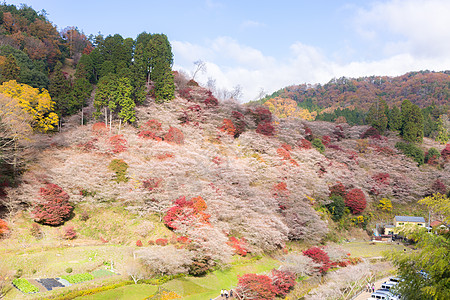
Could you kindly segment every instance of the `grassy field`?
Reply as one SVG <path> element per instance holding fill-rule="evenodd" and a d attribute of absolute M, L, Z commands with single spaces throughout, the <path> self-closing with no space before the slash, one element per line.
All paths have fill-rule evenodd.
<path fill-rule="evenodd" d="M 267 257 L 263 257 L 263 258 L 250 264 L 233 266 L 226 270 L 221 270 L 213 272 L 203 277 L 186 277 L 173 280 L 163 285 L 163 287 L 169 290 L 174 291 L 184 299 L 193 300 L 203 300 L 217 297 L 220 293 L 220 289 L 230 289 L 236 286 L 238 281 L 237 276 L 247 273 L 261 273 L 270 271 L 270 270 L 279 266 L 279 262 L 277 260 Z"/>
<path fill-rule="evenodd" d="M 129 285 L 121 287 L 116 289 L 103 292 L 93 295 L 74 298 L 77 300 L 141 300 L 151 295 L 155 294 L 157 290 L 157 286 L 146 284 Z"/>
<path fill-rule="evenodd" d="M 402 244 L 398 245 L 395 243 L 383 243 L 379 242 L 375 243 L 371 242 L 363 241 L 359 242 L 344 243 L 339 246 L 350 252 L 353 257 L 359 257 L 366 258 L 375 257 L 379 257 L 383 256 L 384 251 L 402 250 L 405 248 Z"/>

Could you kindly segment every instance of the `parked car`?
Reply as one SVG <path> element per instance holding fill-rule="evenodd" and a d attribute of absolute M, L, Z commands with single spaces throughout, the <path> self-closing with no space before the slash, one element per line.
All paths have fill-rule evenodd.
<path fill-rule="evenodd" d="M 390 300 L 397 300 L 401 299 L 401 296 L 397 294 L 395 294 L 389 290 L 387 289 L 380 289 L 376 290 L 377 293 L 388 295 Z"/>
<path fill-rule="evenodd" d="M 372 293 L 370 298 L 366 299 L 368 300 L 372 300 L 376 299 L 383 300 L 391 300 L 391 298 L 387 295 L 382 293 L 378 293 L 380 292 L 376 292 L 378 291 Z"/>
<path fill-rule="evenodd" d="M 396 285 L 397 285 L 397 282 L 388 281 L 386 282 L 381 285 L 381 289 L 385 289 L 389 290 Z"/>
<path fill-rule="evenodd" d="M 404 280 L 405 279 L 403 279 L 400 277 L 391 277 L 390 276 L 389 281 L 398 283 Z"/>

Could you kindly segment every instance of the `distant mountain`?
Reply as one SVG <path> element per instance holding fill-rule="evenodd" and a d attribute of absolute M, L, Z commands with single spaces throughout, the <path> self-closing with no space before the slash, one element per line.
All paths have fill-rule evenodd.
<path fill-rule="evenodd" d="M 289 98 L 294 100 L 302 107 L 307 108 L 311 111 L 316 110 L 340 108 L 358 108 L 363 110 L 367 110 L 380 97 L 386 101 L 389 106 L 399 106 L 403 100 L 408 99 L 419 107 L 424 108 L 433 104 L 440 105 L 448 105 L 450 93 L 450 71 L 439 72 L 422 71 L 418 72 L 410 72 L 397 77 L 379 76 L 361 77 L 356 79 L 343 77 L 337 79 L 333 79 L 325 85 L 315 84 L 317 85 L 304 84 L 289 86 L 282 89 L 263 99 L 263 102 L 276 97 Z"/>

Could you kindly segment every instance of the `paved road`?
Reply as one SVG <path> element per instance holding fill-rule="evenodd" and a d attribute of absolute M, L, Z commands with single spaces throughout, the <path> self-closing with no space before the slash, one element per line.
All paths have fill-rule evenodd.
<path fill-rule="evenodd" d="M 357 296 L 354 300 L 366 300 L 371 297 L 371 293 L 370 293 L 365 290 L 364 292 Z M 381 279 L 375 282 L 375 290 L 381 288 L 381 284 L 388 280 L 390 278 L 388 277 Z"/>

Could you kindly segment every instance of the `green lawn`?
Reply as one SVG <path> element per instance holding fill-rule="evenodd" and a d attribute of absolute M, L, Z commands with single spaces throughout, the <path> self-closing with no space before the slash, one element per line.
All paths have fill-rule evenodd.
<path fill-rule="evenodd" d="M 383 243 L 379 242 L 375 243 L 371 242 L 353 242 L 349 243 L 344 243 L 340 245 L 343 248 L 350 252 L 353 257 L 361 257 L 365 258 L 374 257 L 379 257 L 383 256 L 383 252 L 386 251 L 402 250 L 405 248 L 402 244 L 398 245 L 395 243 Z"/>
<path fill-rule="evenodd" d="M 146 284 L 132 284 L 134 285 L 129 285 L 114 289 L 88 296 L 78 297 L 74 299 L 78 300 L 141 300 L 156 293 L 157 289 L 157 286 Z"/>
<path fill-rule="evenodd" d="M 216 271 L 209 274 L 203 277 L 186 277 L 173 280 L 163 285 L 164 288 L 175 292 L 185 299 L 192 300 L 203 300 L 217 297 L 220 293 L 220 289 L 230 289 L 235 287 L 238 281 L 237 276 L 247 273 L 261 273 L 270 271 L 270 270 L 279 266 L 279 262 L 277 260 L 265 257 L 248 265 L 243 265 L 233 266 L 229 269 Z"/>

